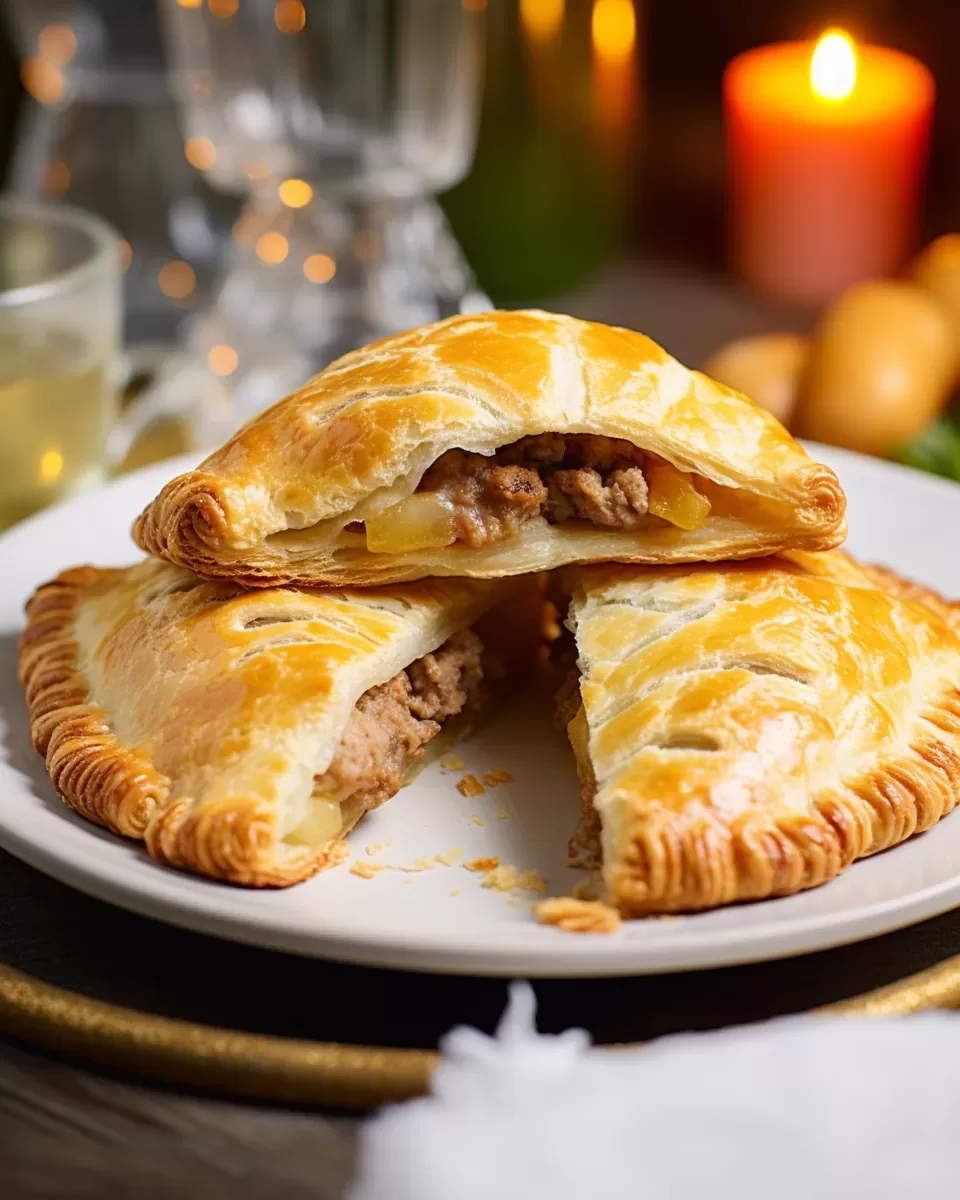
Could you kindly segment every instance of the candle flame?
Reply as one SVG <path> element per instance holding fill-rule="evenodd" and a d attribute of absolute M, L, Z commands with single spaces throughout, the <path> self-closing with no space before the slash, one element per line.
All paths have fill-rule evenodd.
<path fill-rule="evenodd" d="M 830 29 L 822 35 L 815 46 L 810 63 L 810 80 L 813 91 L 823 99 L 834 101 L 843 100 L 850 96 L 855 86 L 857 67 L 856 51 L 852 40 L 842 29 Z"/>

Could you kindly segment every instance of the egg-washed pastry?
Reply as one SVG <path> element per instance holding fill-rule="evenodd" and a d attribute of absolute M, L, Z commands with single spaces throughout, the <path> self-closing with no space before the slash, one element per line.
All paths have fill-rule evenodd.
<path fill-rule="evenodd" d="M 797 554 L 749 563 L 651 570 L 617 565 L 577 569 L 569 620 L 576 634 L 580 687 L 568 689 L 564 708 L 582 785 L 581 823 L 570 849 L 601 872 L 602 898 L 626 916 L 702 909 L 737 901 L 789 894 L 828 881 L 852 862 L 927 829 L 954 807 L 960 794 L 960 611 L 923 588 L 835 553 Z M 558 919 L 548 904 L 541 919 Z"/>
<path fill-rule="evenodd" d="M 390 338 L 342 357 L 297 392 L 253 420 L 196 469 L 170 482 L 140 517 L 133 533 L 142 549 L 203 574 L 260 586 L 283 582 L 375 584 L 433 576 L 493 577 L 534 572 L 563 564 L 598 561 L 664 563 L 753 557 L 788 548 L 826 549 L 842 542 L 846 499 L 832 470 L 815 463 L 772 416 L 739 394 L 681 365 L 642 334 L 542 312 L 494 312 L 453 318 Z"/>
<path fill-rule="evenodd" d="M 20 645 L 20 677 L 26 689 L 33 740 L 59 793 L 74 809 L 118 834 L 142 839 L 158 861 L 244 885 L 290 885 L 341 859 L 343 837 L 365 813 L 397 793 L 440 730 L 475 713 L 482 701 L 489 660 L 473 625 L 509 585 L 489 581 L 437 580 L 360 592 L 280 589 L 245 592 L 153 559 L 128 569 L 74 568 L 39 589 L 30 601 Z"/>

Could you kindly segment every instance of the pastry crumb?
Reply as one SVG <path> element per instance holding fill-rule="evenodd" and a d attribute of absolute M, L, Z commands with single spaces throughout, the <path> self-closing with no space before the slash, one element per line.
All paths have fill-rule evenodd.
<path fill-rule="evenodd" d="M 498 868 L 500 862 L 499 857 L 493 856 L 489 856 L 467 861 L 462 864 L 466 869 L 472 872 L 487 872 L 492 871 Z"/>
<path fill-rule="evenodd" d="M 327 867 L 331 867 L 336 866 L 343 862 L 350 857 L 351 851 L 345 841 L 339 840 L 331 845 L 327 851 Z"/>
<path fill-rule="evenodd" d="M 479 827 L 485 827 L 485 820 L 476 814 L 473 814 L 471 819 L 472 819 L 473 824 Z"/>
<path fill-rule="evenodd" d="M 384 869 L 383 865 L 363 860 L 359 860 L 350 869 L 351 874 L 367 879 L 371 879 L 378 873 Z"/>
<path fill-rule="evenodd" d="M 449 893 L 451 897 L 455 897 L 455 896 L 459 895 L 460 889 L 456 888 Z"/>
<path fill-rule="evenodd" d="M 414 882 L 413 881 L 412 879 L 406 879 L 402 882 L 406 885 L 410 885 Z"/>
<path fill-rule="evenodd" d="M 411 863 L 395 865 L 394 869 L 404 872 L 411 873 L 416 873 L 432 869 L 435 865 L 434 861 L 427 857 L 423 856 Z"/>
<path fill-rule="evenodd" d="M 509 772 L 502 770 L 488 770 L 483 777 L 483 782 L 487 787 L 494 788 L 512 782 L 513 778 Z"/>
<path fill-rule="evenodd" d="M 463 796 L 468 798 L 478 796 L 484 794 L 486 789 L 480 781 L 472 774 L 467 774 L 456 785 L 457 789 Z"/>
<path fill-rule="evenodd" d="M 541 901 L 534 906 L 535 917 L 541 924 L 552 925 L 571 933 L 605 934 L 613 932 L 620 928 L 621 920 L 618 912 L 605 903 L 579 899 L 572 897 L 559 897 Z"/>
<path fill-rule="evenodd" d="M 517 889 L 522 890 L 534 890 L 542 893 L 546 891 L 546 883 L 536 870 L 531 870 L 521 873 L 514 865 L 506 864 L 497 867 L 487 873 L 481 886 L 507 892 Z"/>
<path fill-rule="evenodd" d="M 389 843 L 381 841 L 365 846 L 365 852 L 369 857 L 377 854 L 388 848 Z"/>
<path fill-rule="evenodd" d="M 439 764 L 442 769 L 446 771 L 459 771 L 464 769 L 466 765 L 465 761 L 458 755 L 454 753 L 446 753 L 439 760 Z"/>
<path fill-rule="evenodd" d="M 447 866 L 452 866 L 459 861 L 462 856 L 462 851 L 460 847 L 453 847 L 441 853 L 436 854 L 434 858 L 437 863 Z"/>
<path fill-rule="evenodd" d="M 508 811 L 505 809 L 500 809 L 496 815 L 497 820 L 504 820 L 508 819 L 509 815 Z"/>

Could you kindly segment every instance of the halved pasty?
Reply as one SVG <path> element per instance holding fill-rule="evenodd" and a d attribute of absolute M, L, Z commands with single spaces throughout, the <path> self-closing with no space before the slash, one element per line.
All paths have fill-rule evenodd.
<path fill-rule="evenodd" d="M 242 884 L 280 887 L 305 878 L 342 857 L 342 838 L 364 813 L 397 793 L 428 746 L 449 721 L 477 712 L 488 666 L 483 643 L 471 625 L 487 610 L 505 585 L 482 581 L 440 580 L 363 592 L 280 589 L 248 593 L 151 559 L 125 571 L 78 567 L 39 589 L 29 603 L 20 648 L 20 675 L 26 689 L 33 739 L 61 796 L 75 809 L 117 833 L 144 839 L 152 856 L 164 863 Z"/>
<path fill-rule="evenodd" d="M 601 870 L 607 900 L 625 915 L 701 909 L 731 902 L 788 894 L 829 880 L 857 858 L 885 849 L 928 827 L 953 808 L 960 794 L 960 611 L 917 585 L 904 583 L 888 572 L 866 569 L 837 552 L 683 570 L 594 567 L 578 571 L 571 612 L 582 677 L 568 695 L 566 716 L 582 782 L 582 820 L 573 848 Z"/>
<path fill-rule="evenodd" d="M 259 586 L 291 581 L 367 585 L 432 576 L 495 577 L 533 572 L 569 563 L 607 560 L 656 563 L 746 558 L 789 548 L 825 549 L 843 541 L 845 499 L 833 471 L 812 461 L 774 418 L 744 397 L 682 366 L 642 334 L 540 312 L 497 312 L 454 318 L 399 335 L 345 356 L 286 399 L 255 419 L 198 468 L 169 483 L 138 520 L 133 534 L 144 550 L 201 573 Z"/>

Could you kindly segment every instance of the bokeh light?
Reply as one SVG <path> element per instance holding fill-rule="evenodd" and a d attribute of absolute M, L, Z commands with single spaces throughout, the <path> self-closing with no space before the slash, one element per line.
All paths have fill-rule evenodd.
<path fill-rule="evenodd" d="M 52 449 L 43 453 L 40 462 L 40 473 L 41 481 L 45 483 L 54 483 L 59 479 L 62 473 L 64 462 L 63 454 L 58 450 Z"/>
<path fill-rule="evenodd" d="M 302 0 L 278 0 L 274 12 L 274 19 L 277 28 L 284 34 L 297 34 L 303 29 L 306 22 L 306 13 Z"/>
<path fill-rule="evenodd" d="M 234 348 L 225 344 L 219 344 L 212 347 L 209 351 L 207 357 L 208 364 L 212 372 L 217 375 L 223 377 L 230 375 L 236 370 L 239 362 L 239 356 Z"/>
<path fill-rule="evenodd" d="M 278 188 L 278 195 L 283 204 L 289 207 L 298 209 L 307 205 L 312 198 L 313 190 L 310 184 L 303 180 L 294 178 L 290 178 L 283 181 Z"/>
<path fill-rule="evenodd" d="M 158 273 L 158 284 L 164 295 L 171 299 L 183 299 L 194 291 L 196 283 L 195 273 L 188 263 L 181 260 L 172 260 L 164 265 Z"/>
<path fill-rule="evenodd" d="M 207 170 L 215 164 L 217 156 L 215 146 L 209 138 L 202 136 L 192 136 L 186 142 L 184 148 L 185 157 L 190 164 L 199 170 Z"/>
<path fill-rule="evenodd" d="M 520 0 L 520 17 L 522 26 L 532 41 L 542 42 L 551 41 L 557 34 L 563 22 L 565 7 L 564 0 Z"/>
<path fill-rule="evenodd" d="M 40 55 L 57 66 L 61 66 L 69 62 L 76 53 L 77 45 L 76 35 L 69 26 L 62 24 L 51 24 L 43 28 L 38 35 L 38 48 Z"/>
<path fill-rule="evenodd" d="M 303 264 L 303 274 L 311 283 L 322 284 L 329 282 L 334 276 L 336 272 L 335 260 L 329 255 L 322 253 L 316 253 L 308 257 Z"/>
<path fill-rule="evenodd" d="M 257 240 L 255 250 L 258 257 L 265 263 L 269 265 L 278 265 L 286 259 L 289 251 L 288 239 L 281 233 L 274 231 L 262 234 Z"/>
<path fill-rule="evenodd" d="M 26 59 L 21 70 L 21 79 L 26 90 L 40 103 L 46 105 L 53 105 L 59 102 L 63 96 L 65 85 L 64 77 L 58 66 L 41 56 L 33 56 Z"/>
<path fill-rule="evenodd" d="M 624 60 L 633 52 L 636 39 L 636 18 L 633 0 L 594 0 L 591 24 L 591 34 L 593 48 L 598 57 L 610 60 Z"/>

